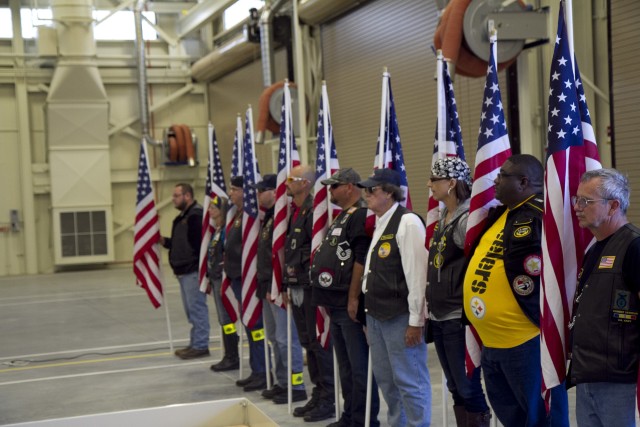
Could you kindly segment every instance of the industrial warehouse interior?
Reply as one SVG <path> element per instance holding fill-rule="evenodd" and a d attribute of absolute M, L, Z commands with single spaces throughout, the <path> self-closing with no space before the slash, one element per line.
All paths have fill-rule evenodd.
<path fill-rule="evenodd" d="M 317 167 L 323 115 L 329 117 L 340 167 L 352 167 L 365 179 L 377 166 L 385 99 L 393 100 L 402 146 L 405 171 L 414 212 L 427 219 L 434 140 L 441 140 L 437 52 L 448 65 L 455 94 L 462 153 L 473 171 L 482 153 L 478 148 L 484 117 L 487 65 L 490 55 L 489 31 L 496 30 L 499 91 L 511 153 L 531 154 L 544 163 L 547 157 L 552 112 L 549 97 L 560 0 L 43 0 L 0 0 L 0 179 L 4 186 L 0 203 L 0 425 L 19 425 L 122 412 L 126 416 L 148 409 L 227 401 L 234 410 L 247 411 L 244 398 L 272 423 L 282 426 L 328 425 L 333 419 L 308 424 L 290 414 L 288 405 L 277 405 L 261 397 L 260 391 L 244 392 L 234 381 L 249 374 L 248 345 L 244 341 L 241 371 L 213 372 L 208 367 L 222 358 L 222 339 L 213 298 L 207 297 L 211 332 L 209 357 L 181 361 L 172 351 L 189 344 L 189 325 L 183 308 L 179 284 L 168 263 L 167 251 L 159 248 L 163 304 L 156 309 L 134 276 L 135 234 L 141 152 L 145 154 L 160 235 L 169 236 L 177 211 L 171 202 L 175 184 L 189 183 L 199 204 L 205 202 L 215 145 L 228 191 L 236 142 L 248 126 L 261 175 L 278 172 L 283 93 L 290 89 L 292 130 L 301 163 Z M 628 221 L 640 225 L 637 192 L 640 187 L 637 99 L 640 95 L 640 8 L 635 0 L 574 0 L 571 15 L 572 44 L 601 166 L 616 168 L 628 177 L 631 191 Z M 428 347 L 428 365 L 431 381 L 433 426 L 457 425 L 434 345 Z M 188 417 L 177 411 L 167 425 L 190 426 Z M 569 390 L 569 421 L 575 426 L 575 388 Z M 446 25 L 445 11 L 457 11 L 458 26 Z M 387 406 L 381 396 L 380 425 L 386 425 Z M 73 425 L 98 425 L 81 418 Z M 305 368 L 307 391 L 312 387 Z"/>

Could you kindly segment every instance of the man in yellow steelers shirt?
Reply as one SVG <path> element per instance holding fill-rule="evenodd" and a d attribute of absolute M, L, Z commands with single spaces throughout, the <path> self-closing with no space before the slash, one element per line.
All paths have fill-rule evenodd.
<path fill-rule="evenodd" d="M 488 397 L 497 417 L 505 427 L 544 426 L 568 426 L 568 413 L 566 391 L 562 386 L 552 392 L 553 406 L 550 417 L 546 414 L 544 402 L 541 396 L 541 378 L 539 324 L 539 294 L 541 266 L 541 253 L 543 168 L 539 160 L 530 155 L 514 155 L 503 164 L 495 181 L 495 198 L 503 204 L 490 211 L 483 232 L 474 244 L 464 278 L 463 301 L 466 317 L 475 328 L 483 342 L 481 363 Z"/>

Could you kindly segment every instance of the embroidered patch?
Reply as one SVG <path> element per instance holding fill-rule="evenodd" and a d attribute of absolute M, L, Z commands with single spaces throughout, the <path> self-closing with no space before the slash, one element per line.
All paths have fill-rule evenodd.
<path fill-rule="evenodd" d="M 528 276 L 524 275 L 520 275 L 515 278 L 512 284 L 513 289 L 518 295 L 525 296 L 529 295 L 533 292 L 534 288 L 534 283 L 532 279 Z"/>
<path fill-rule="evenodd" d="M 434 267 L 437 268 L 441 268 L 444 262 L 444 258 L 442 254 L 441 253 L 437 253 L 434 258 L 433 263 Z"/>
<path fill-rule="evenodd" d="M 331 230 L 331 235 L 335 236 L 339 236 L 342 232 L 342 228 L 335 228 Z"/>
<path fill-rule="evenodd" d="M 292 250 L 295 250 L 297 245 L 296 239 L 292 239 L 291 242 L 290 246 Z"/>
<path fill-rule="evenodd" d="M 613 256 L 602 256 L 598 267 L 600 269 L 609 269 L 613 268 L 615 259 L 617 257 Z"/>
<path fill-rule="evenodd" d="M 519 227 L 514 231 L 513 236 L 517 238 L 522 238 L 527 236 L 531 233 L 532 229 L 530 226 L 523 226 Z"/>
<path fill-rule="evenodd" d="M 380 238 L 380 240 L 390 240 L 394 238 L 394 234 L 388 234 L 386 235 L 382 235 Z"/>
<path fill-rule="evenodd" d="M 389 256 L 391 250 L 391 246 L 390 243 L 386 242 L 382 244 L 381 244 L 378 250 L 378 256 L 381 258 L 385 258 Z"/>
<path fill-rule="evenodd" d="M 352 255 L 352 251 L 348 242 L 342 242 L 337 246 L 336 253 L 337 257 L 340 261 L 344 261 L 348 260 L 351 256 Z"/>
<path fill-rule="evenodd" d="M 484 301 L 480 298 L 476 296 L 473 296 L 470 302 L 471 311 L 476 318 L 481 319 L 484 317 L 486 311 L 486 307 Z"/>
<path fill-rule="evenodd" d="M 291 277 L 296 275 L 296 272 L 295 267 L 291 266 L 287 266 L 287 270 L 286 268 L 287 274 L 290 278 Z"/>
<path fill-rule="evenodd" d="M 629 310 L 630 291 L 616 290 L 615 297 L 613 303 L 614 309 L 623 310 Z"/>
<path fill-rule="evenodd" d="M 241 219 L 236 219 L 234 222 L 234 228 L 240 228 L 241 224 Z"/>
<path fill-rule="evenodd" d="M 333 276 L 330 272 L 326 271 L 324 271 L 320 273 L 318 277 L 318 281 L 320 285 L 321 286 L 325 288 L 330 287 L 333 281 Z"/>
<path fill-rule="evenodd" d="M 528 274 L 533 276 L 537 276 L 541 274 L 541 258 L 537 255 L 531 255 L 526 257 L 524 261 L 524 269 Z"/>

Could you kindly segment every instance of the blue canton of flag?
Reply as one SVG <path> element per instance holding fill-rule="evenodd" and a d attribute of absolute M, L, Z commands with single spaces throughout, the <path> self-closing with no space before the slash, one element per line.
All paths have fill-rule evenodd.
<path fill-rule="evenodd" d="M 235 132 L 233 149 L 231 165 L 231 177 L 238 176 L 242 175 L 242 165 L 240 164 L 242 156 L 242 146 L 243 142 L 242 135 L 242 129 L 241 120 L 238 115 L 237 120 L 236 132 Z"/>
<path fill-rule="evenodd" d="M 452 141 L 455 146 L 455 154 L 463 160 L 466 160 L 464 150 L 462 136 L 462 129 L 460 125 L 454 93 L 454 88 L 448 69 L 447 63 L 443 60 L 444 76 L 444 86 L 447 116 L 447 120 L 445 121 L 446 127 L 447 140 Z"/>
<path fill-rule="evenodd" d="M 243 195 L 243 209 L 245 213 L 253 218 L 257 218 L 259 212 L 257 198 L 257 192 L 252 186 L 261 180 L 261 178 L 258 165 L 254 154 L 249 119 L 248 117 L 245 128 L 244 151 L 244 172 Z"/>

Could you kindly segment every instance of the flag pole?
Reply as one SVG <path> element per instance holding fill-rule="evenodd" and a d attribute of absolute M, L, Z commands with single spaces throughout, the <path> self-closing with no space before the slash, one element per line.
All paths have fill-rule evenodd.
<path fill-rule="evenodd" d="M 291 98 L 288 79 L 285 79 L 284 90 L 283 94 L 284 98 L 285 110 L 281 113 L 285 114 L 284 120 L 285 124 L 285 168 L 287 177 L 289 176 L 291 163 L 290 143 L 289 143 L 291 135 Z M 287 367 L 288 365 L 287 391 L 288 413 L 291 414 L 293 409 L 292 406 L 292 376 L 293 372 L 292 365 L 292 336 L 291 323 L 292 313 L 290 305 L 290 299 L 288 298 L 289 303 L 286 304 L 287 322 Z M 287 203 L 287 219 L 289 216 L 289 203 Z M 287 289 L 287 297 L 289 293 Z"/>
<path fill-rule="evenodd" d="M 445 137 L 445 114 L 443 114 L 444 106 L 444 83 L 442 78 L 443 72 L 443 57 L 442 50 L 437 50 L 437 103 L 438 113 L 437 122 L 438 130 L 437 134 L 438 146 L 438 159 L 443 151 L 443 146 L 446 142 Z"/>
<path fill-rule="evenodd" d="M 237 301 L 238 305 L 236 308 L 238 314 L 237 319 L 239 327 L 235 328 L 241 333 L 238 333 L 239 339 L 239 379 L 242 379 L 244 370 L 243 367 L 244 352 L 243 347 L 244 347 L 242 315 L 241 305 L 242 301 Z M 243 138 L 242 123 L 241 114 L 237 112 L 236 129 L 236 138 L 238 142 L 237 148 L 238 166 L 238 173 L 242 176 L 243 162 L 243 142 L 242 144 Z"/>
<path fill-rule="evenodd" d="M 382 157 L 385 155 L 385 129 L 387 128 L 386 123 L 388 119 L 388 108 L 389 110 L 388 101 L 388 84 L 390 73 L 389 75 L 387 67 L 383 67 L 382 93 L 381 98 L 381 110 L 380 125 L 378 147 L 379 158 L 377 167 L 381 170 L 384 166 L 386 160 Z"/>
<path fill-rule="evenodd" d="M 569 49 L 574 76 L 575 79 L 575 52 L 574 48 L 573 25 L 572 0 L 565 0 L 565 17 L 566 27 L 568 39 Z"/>

